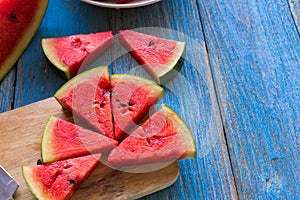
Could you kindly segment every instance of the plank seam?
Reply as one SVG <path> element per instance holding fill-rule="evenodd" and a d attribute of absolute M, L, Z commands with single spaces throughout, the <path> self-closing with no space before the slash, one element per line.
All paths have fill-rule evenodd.
<path fill-rule="evenodd" d="M 296 18 L 293 13 L 292 7 L 291 6 L 291 2 L 290 4 L 289 0 L 287 0 L 287 3 L 289 10 L 291 14 L 292 19 L 297 32 L 299 37 L 300 37 L 300 31 L 297 26 Z"/>
<path fill-rule="evenodd" d="M 14 65 L 15 69 L 16 69 L 14 75 L 13 90 L 12 96 L 12 100 L 10 104 L 10 108 L 12 111 L 15 107 L 15 105 L 16 99 L 15 101 L 16 95 L 16 88 L 17 80 L 18 64 L 17 64 L 18 62 L 17 60 L 17 63 Z"/>
<path fill-rule="evenodd" d="M 223 115 L 221 114 L 222 112 L 220 105 L 219 97 L 216 86 L 215 81 L 215 79 L 211 65 L 209 53 L 207 43 L 206 37 L 204 29 L 203 22 L 200 10 L 200 6 L 198 1 L 196 1 L 197 6 L 200 20 L 200 24 L 203 31 L 203 37 L 207 54 L 207 58 L 206 58 L 211 72 L 213 87 L 215 92 L 216 98 L 217 103 L 220 114 L 221 121 L 223 129 L 225 140 L 225 142 L 227 150 L 230 163 L 231 173 L 232 171 L 233 177 L 234 185 L 238 200 L 240 199 L 238 190 L 237 189 L 237 184 L 233 167 L 231 155 L 229 149 L 228 140 L 226 136 L 226 130 L 224 124 Z"/>

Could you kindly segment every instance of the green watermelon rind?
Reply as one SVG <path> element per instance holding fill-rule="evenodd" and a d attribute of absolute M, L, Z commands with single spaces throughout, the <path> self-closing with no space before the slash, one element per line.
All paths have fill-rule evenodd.
<path fill-rule="evenodd" d="M 23 166 L 22 169 L 22 173 L 27 186 L 28 186 L 30 190 L 36 199 L 47 199 L 48 197 L 44 195 L 41 195 L 44 193 L 42 189 L 38 183 L 34 180 L 34 176 L 29 166 Z"/>
<path fill-rule="evenodd" d="M 171 108 L 167 105 L 166 104 L 162 104 L 162 109 L 163 111 L 168 113 L 169 116 L 172 116 L 173 120 L 177 122 L 179 128 L 181 129 L 177 133 L 184 137 L 186 143 L 184 144 L 190 144 L 188 149 L 187 150 L 179 159 L 191 158 L 195 158 L 196 156 L 196 147 L 194 138 L 192 133 L 190 129 L 183 119 Z"/>
<path fill-rule="evenodd" d="M 54 94 L 54 98 L 58 101 L 63 108 L 66 108 L 60 100 L 60 98 L 64 95 L 75 86 L 78 84 L 82 83 L 87 80 L 91 77 L 93 77 L 98 74 L 108 73 L 109 74 L 107 66 L 101 66 L 99 67 L 87 70 L 76 76 L 72 78 L 68 81 Z"/>
<path fill-rule="evenodd" d="M 23 36 L 19 38 L 19 43 L 16 45 L 14 50 L 2 65 L 0 69 L 0 82 L 4 77 L 6 75 L 16 62 L 17 60 L 22 54 L 31 41 L 35 34 L 37 32 L 44 17 L 48 6 L 48 0 L 42 0 L 40 1 L 40 5 L 38 8 L 30 26 L 27 29 Z"/>
<path fill-rule="evenodd" d="M 52 197 L 49 197 L 45 192 L 43 189 L 34 178 L 34 175 L 32 171 L 32 167 L 28 166 L 22 166 L 22 174 L 26 184 L 36 199 L 52 199 Z M 85 175 L 78 185 L 76 186 L 77 188 L 79 186 L 81 182 L 85 180 L 93 171 L 97 166 L 101 157 L 101 154 L 94 154 L 94 160 L 93 158 L 94 163 L 90 166 L 89 167 L 85 174 Z M 69 199 L 72 195 L 76 189 L 76 188 L 75 189 L 71 191 L 65 199 Z M 83 157 L 79 157 L 71 159 L 68 160 L 70 160 L 83 158 L 87 158 L 87 156 L 83 156 Z M 60 162 L 65 162 L 63 161 L 57 161 Z M 68 161 L 67 159 L 66 162 Z M 84 167 L 86 166 L 81 166 Z"/>
<path fill-rule="evenodd" d="M 55 66 L 61 71 L 62 71 L 67 79 L 71 79 L 70 69 L 68 68 L 66 64 L 62 62 L 58 56 L 54 53 L 52 53 L 56 51 L 53 45 L 52 44 L 53 40 L 50 38 L 43 38 L 41 44 L 42 42 L 42 48 L 44 52 L 44 53 L 51 63 Z"/>
<path fill-rule="evenodd" d="M 44 52 L 44 53 L 50 62 L 59 70 L 59 75 L 62 72 L 67 79 L 71 79 L 73 77 L 70 70 L 69 66 L 64 63 L 56 53 L 56 50 L 55 45 L 51 44 L 53 43 L 55 44 L 57 38 L 43 38 L 41 44 L 42 42 L 42 48 Z M 114 38 L 112 37 L 100 46 L 99 46 L 90 53 L 89 55 L 92 55 L 94 52 L 93 59 L 96 59 L 97 56 L 99 56 L 113 44 Z M 73 35 L 71 36 L 87 35 L 85 34 L 79 34 L 77 35 Z M 81 71 L 79 70 L 77 73 L 78 73 Z M 67 37 L 71 37 L 69 36 L 64 36 Z"/>
<path fill-rule="evenodd" d="M 181 70 L 183 63 L 185 59 L 186 51 L 186 43 L 184 42 L 177 42 L 176 40 L 177 47 L 176 45 L 176 49 L 173 53 L 173 56 L 168 63 L 165 64 L 164 67 L 161 72 L 157 74 L 153 74 L 155 80 L 160 84 L 165 85 L 177 76 L 178 72 Z"/>
<path fill-rule="evenodd" d="M 53 150 L 52 145 L 51 147 L 52 142 L 49 142 L 53 140 L 52 137 L 52 131 L 51 126 L 52 128 L 54 124 L 56 119 L 52 116 L 51 115 L 47 122 L 46 126 L 43 133 L 41 145 L 41 156 L 43 163 L 49 163 L 54 161 L 58 159 L 54 152 L 50 150 Z"/>

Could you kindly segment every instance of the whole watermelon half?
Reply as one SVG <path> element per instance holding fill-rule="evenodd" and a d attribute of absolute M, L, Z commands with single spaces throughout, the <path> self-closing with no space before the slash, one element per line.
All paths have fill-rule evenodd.
<path fill-rule="evenodd" d="M 33 38 L 41 23 L 46 11 L 48 3 L 48 0 L 0 0 L 0 34 L 1 32 L 0 43 L 1 48 L 0 55 L 0 82 L 8 72 L 13 66 L 21 55 L 25 49 L 29 44 L 32 38 Z"/>

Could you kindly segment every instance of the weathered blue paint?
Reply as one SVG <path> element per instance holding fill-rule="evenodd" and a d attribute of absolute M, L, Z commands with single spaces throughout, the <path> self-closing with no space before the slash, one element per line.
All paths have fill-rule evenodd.
<path fill-rule="evenodd" d="M 299 91 L 300 81 L 300 39 L 290 11 L 288 1 L 283 0 L 273 1 L 259 1 L 250 0 L 234 1 L 214 0 L 212 1 L 198 1 L 202 21 L 209 54 L 209 58 L 220 104 L 224 126 L 238 192 L 240 199 L 295 199 L 299 198 L 300 157 L 299 152 L 300 115 L 300 95 Z"/>
<path fill-rule="evenodd" d="M 13 109 L 13 105 L 15 89 L 14 87 L 15 81 L 15 72 L 16 68 L 14 68 L 10 70 L 10 72 L 4 78 L 0 83 L 0 113 L 3 112 Z"/>

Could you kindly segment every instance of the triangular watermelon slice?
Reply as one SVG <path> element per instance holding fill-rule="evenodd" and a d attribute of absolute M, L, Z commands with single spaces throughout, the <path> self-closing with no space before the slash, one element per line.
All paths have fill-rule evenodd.
<path fill-rule="evenodd" d="M 89 128 L 91 127 L 95 130 L 102 133 L 107 136 L 114 139 L 111 105 L 110 100 L 110 91 L 111 87 L 110 84 L 108 68 L 106 67 L 99 67 L 84 72 L 78 75 L 70 80 L 66 83 L 56 92 L 54 96 L 62 106 L 73 113 L 75 121 L 75 123 L 79 123 L 83 126 Z"/>
<path fill-rule="evenodd" d="M 53 162 L 53 163 L 34 166 L 26 166 L 22 167 L 23 176 L 27 184 L 31 191 L 37 199 L 62 200 L 69 199 L 79 184 L 88 177 L 91 172 L 95 169 L 99 162 L 101 155 L 97 154 L 98 155 L 90 155 L 61 161 Z"/>
<path fill-rule="evenodd" d="M 121 42 L 131 54 L 146 70 L 157 82 L 161 84 L 165 84 L 175 77 L 183 64 L 185 52 L 185 42 L 180 42 L 173 40 L 168 40 L 137 32 L 130 30 L 121 30 L 119 33 L 119 38 Z"/>
<path fill-rule="evenodd" d="M 0 40 L 0 45 L 1 49 L 0 54 L 0 82 L 3 78 L 13 66 L 22 53 L 28 45 L 38 29 L 43 18 L 48 4 L 48 0 L 0 0 L 0 31 L 1 35 Z"/>
<path fill-rule="evenodd" d="M 115 166 L 126 166 L 169 161 L 173 161 L 191 157 L 195 157 L 195 145 L 192 133 L 183 120 L 169 107 L 163 104 L 161 109 L 154 114 L 129 136 L 118 145 L 108 156 L 108 162 Z"/>
<path fill-rule="evenodd" d="M 101 134 L 85 129 L 74 124 L 61 119 L 56 118 L 52 116 L 49 119 L 44 131 L 42 139 L 41 150 L 42 159 L 43 163 L 48 163 L 60 160 L 62 160 L 74 157 L 84 156 L 92 153 L 96 153 L 107 154 L 114 148 L 118 145 L 118 142 Z"/>
<path fill-rule="evenodd" d="M 102 53 L 113 44 L 114 37 L 111 31 L 106 32 L 102 32 L 87 34 L 81 34 L 68 36 L 57 38 L 48 38 L 42 40 L 42 47 L 46 56 L 59 70 L 63 71 L 68 79 L 77 75 L 79 69 L 84 60 L 90 53 L 95 52 L 99 55 Z"/>
<path fill-rule="evenodd" d="M 138 123 L 146 117 L 149 113 L 149 110 L 164 96 L 163 88 L 151 81 L 147 79 L 140 77 L 132 75 L 120 75 L 115 74 L 111 76 L 111 101 L 113 114 L 115 137 L 118 141 L 122 141 Z"/>

